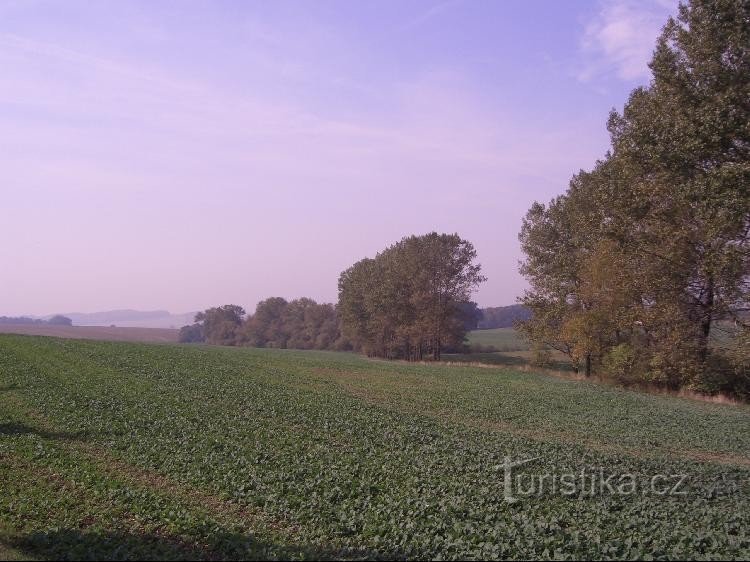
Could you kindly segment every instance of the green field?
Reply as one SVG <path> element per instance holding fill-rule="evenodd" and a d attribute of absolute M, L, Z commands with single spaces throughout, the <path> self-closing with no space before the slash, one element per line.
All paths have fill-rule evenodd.
<path fill-rule="evenodd" d="M 498 368 L 422 365 L 369 360 L 351 354 L 83 341 L 3 334 L 0 347 L 0 558 L 138 559 L 301 558 L 748 558 L 750 554 L 750 407 L 697 402 Z M 578 489 L 571 495 L 548 489 L 532 496 L 515 491 L 517 502 L 505 501 L 502 462 L 538 458 L 515 471 L 527 477 L 580 473 L 632 478 L 638 492 L 627 495 Z M 675 494 L 660 495 L 647 487 L 655 475 L 686 477 Z"/>
<path fill-rule="evenodd" d="M 514 328 L 496 328 L 496 329 L 478 330 L 471 331 L 467 336 L 468 344 L 478 344 L 484 346 L 493 346 L 499 351 L 521 351 L 529 349 L 529 345 Z"/>

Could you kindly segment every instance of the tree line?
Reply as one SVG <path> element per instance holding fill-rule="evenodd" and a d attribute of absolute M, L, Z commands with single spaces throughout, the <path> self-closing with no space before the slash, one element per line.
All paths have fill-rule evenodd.
<path fill-rule="evenodd" d="M 203 342 L 218 345 L 242 345 L 255 347 L 333 350 L 351 349 L 347 342 L 342 339 L 339 321 L 334 305 L 326 303 L 320 304 L 309 298 L 302 298 L 288 301 L 280 297 L 272 297 L 258 303 L 254 314 L 248 316 L 242 306 L 236 305 L 227 305 L 211 308 L 196 314 L 194 324 L 182 327 L 179 336 L 179 341 L 188 343 Z"/>
<path fill-rule="evenodd" d="M 275 297 L 261 301 L 251 316 L 239 305 L 227 305 L 208 309 L 196 315 L 194 324 L 180 329 L 180 341 L 260 347 L 360 351 L 370 356 L 416 360 L 427 358 L 439 359 L 445 350 L 457 350 L 462 346 L 467 331 L 476 327 L 481 314 L 475 303 L 470 300 L 471 293 L 485 278 L 480 274 L 481 266 L 474 263 L 476 252 L 471 244 L 458 236 L 434 233 L 407 237 L 371 258 L 364 258 L 342 273 L 339 280 L 339 304 L 319 304 L 307 297 L 290 301 Z"/>
<path fill-rule="evenodd" d="M 46 319 L 33 318 L 24 316 L 16 317 L 0 316 L 0 324 L 9 325 L 7 324 L 24 325 L 43 325 L 70 326 L 74 325 L 71 319 L 62 315 L 55 315 L 45 320 Z"/>
<path fill-rule="evenodd" d="M 532 312 L 532 318 L 520 323 L 520 329 L 534 342 L 552 347 L 568 355 L 587 375 L 597 371 L 627 382 L 646 382 L 674 389 L 686 387 L 702 391 L 750 395 L 750 322 L 747 317 L 750 289 L 750 3 L 741 0 L 695 1 L 680 6 L 678 18 L 667 21 L 649 65 L 654 76 L 649 86 L 634 90 L 621 113 L 612 111 L 608 123 L 612 148 L 592 169 L 574 175 L 566 192 L 546 205 L 535 203 L 525 217 L 519 239 L 526 257 L 521 268 L 531 287 L 519 301 Z"/>
<path fill-rule="evenodd" d="M 522 305 L 517 304 L 508 306 L 496 307 L 489 307 L 481 309 L 481 317 L 478 323 L 477 328 L 481 330 L 487 329 L 504 328 L 514 327 L 518 322 L 530 319 L 532 312 Z"/>
<path fill-rule="evenodd" d="M 480 274 L 481 266 L 475 263 L 476 252 L 472 244 L 456 235 L 440 234 L 434 232 L 423 236 L 410 236 L 382 251 L 374 258 L 364 258 L 342 273 L 339 279 L 339 310 L 343 335 L 352 343 L 353 348 L 372 356 L 418 360 L 428 357 L 439 361 L 442 351 L 462 346 L 466 331 L 476 326 L 480 311 L 470 299 L 472 291 L 486 279 Z"/>

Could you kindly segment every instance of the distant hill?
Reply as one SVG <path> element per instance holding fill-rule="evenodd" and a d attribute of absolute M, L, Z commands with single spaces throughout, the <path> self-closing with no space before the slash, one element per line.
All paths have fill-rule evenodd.
<path fill-rule="evenodd" d="M 490 307 L 481 309 L 482 317 L 478 324 L 478 329 L 482 330 L 485 329 L 506 328 L 513 327 L 516 320 L 526 320 L 531 317 L 531 313 L 527 308 L 519 304 L 499 307 Z"/>
<path fill-rule="evenodd" d="M 66 313 L 62 315 L 70 318 L 75 326 L 106 326 L 154 328 L 178 328 L 184 325 L 193 323 L 194 312 L 179 314 L 173 314 L 166 310 L 142 311 L 125 309 L 90 313 Z"/>

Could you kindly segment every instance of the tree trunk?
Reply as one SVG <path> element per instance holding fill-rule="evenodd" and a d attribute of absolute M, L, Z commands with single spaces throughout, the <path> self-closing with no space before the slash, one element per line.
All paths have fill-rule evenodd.
<path fill-rule="evenodd" d="M 587 353 L 586 355 L 585 366 L 585 374 L 586 378 L 591 376 L 592 368 L 592 364 L 591 353 Z"/>
<path fill-rule="evenodd" d="M 700 362 L 705 364 L 708 354 L 708 345 L 712 323 L 714 302 L 715 298 L 714 293 L 714 282 L 712 277 L 709 277 L 704 301 L 702 304 L 703 312 L 700 324 L 699 345 L 698 353 Z"/>

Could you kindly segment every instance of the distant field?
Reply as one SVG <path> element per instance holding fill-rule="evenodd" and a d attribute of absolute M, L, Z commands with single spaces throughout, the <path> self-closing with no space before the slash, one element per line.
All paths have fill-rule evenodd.
<path fill-rule="evenodd" d="M 750 557 L 750 408 L 690 401 L 517 371 L 506 367 L 465 367 L 368 360 L 355 354 L 86 341 L 1 335 L 0 352 L 0 555 L 58 559 L 419 558 L 696 559 Z M 637 494 L 588 493 L 585 485 L 569 496 L 549 489 L 506 502 L 502 467 L 505 460 L 537 459 L 514 472 L 530 478 L 583 473 L 634 478 Z M 659 495 L 647 487 L 655 475 L 686 477 L 677 495 Z"/>
<path fill-rule="evenodd" d="M 529 345 L 514 328 L 497 328 L 496 329 L 480 330 L 470 331 L 467 337 L 470 344 L 479 344 L 485 346 L 493 346 L 499 351 L 521 351 L 529 349 Z"/>
<path fill-rule="evenodd" d="M 519 368 L 525 370 L 532 369 L 533 351 L 527 350 L 522 350 L 518 351 L 488 352 L 460 354 L 443 354 L 442 359 L 445 362 L 472 363 Z M 553 371 L 557 372 L 564 371 L 573 371 L 573 366 L 569 359 L 559 352 L 552 351 L 549 364 L 543 369 L 537 369 L 546 372 Z"/>
<path fill-rule="evenodd" d="M 79 326 L 56 326 L 40 324 L 22 324 L 14 325 L 0 324 L 0 333 L 49 336 L 64 338 L 85 339 L 120 341 L 162 343 L 177 342 L 179 329 L 154 328 L 114 327 Z"/>

